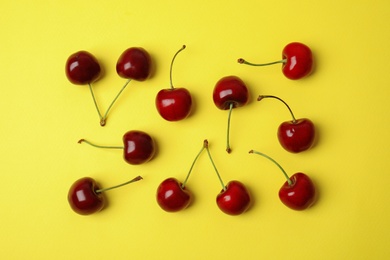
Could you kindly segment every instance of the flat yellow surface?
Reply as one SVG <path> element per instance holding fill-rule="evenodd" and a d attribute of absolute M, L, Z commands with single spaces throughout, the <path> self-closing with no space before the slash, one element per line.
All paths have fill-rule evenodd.
<path fill-rule="evenodd" d="M 4 1 L 0 2 L 0 104 L 1 118 L 0 259 L 389 259 L 390 217 L 389 198 L 390 168 L 389 72 L 390 2 L 386 0 L 370 1 L 248 1 L 167 1 L 153 0 L 131 1 Z M 112 109 L 105 127 L 101 127 L 88 88 L 71 84 L 65 76 L 65 62 L 69 55 L 79 50 L 87 50 L 98 58 L 106 73 L 93 87 L 101 109 L 105 110 L 125 81 L 116 74 L 115 63 L 126 47 L 143 46 L 151 55 L 156 67 L 153 77 L 145 82 L 132 82 Z M 183 180 L 204 139 L 208 139 L 215 163 L 224 181 L 236 179 L 246 184 L 253 195 L 254 204 L 246 214 L 234 217 L 223 214 L 216 206 L 215 198 L 222 188 L 205 152 L 201 155 L 186 186 L 194 193 L 195 201 L 187 210 L 172 214 L 162 211 L 156 203 L 155 194 L 158 184 L 167 177 L 174 177 Z M 255 101 L 258 94 L 270 94 L 279 96 L 288 102 L 297 117 L 309 117 L 315 124 L 320 134 L 315 148 L 300 154 L 292 154 L 283 150 L 275 137 L 278 124 L 291 118 L 282 104 L 274 100 Z M 70 209 L 66 197 L 70 185 L 80 177 L 91 176 L 105 188 L 125 181 L 141 174 L 145 180 L 106 193 L 110 205 L 101 212 L 90 216 L 78 216 Z M 278 200 L 278 190 L 285 180 L 278 168 L 265 158 L 247 153 L 251 149 L 262 151 L 277 160 L 290 175 L 301 170 L 311 177 L 319 190 L 319 200 L 310 210 L 299 212 L 288 209 Z M 291 41 L 300 41 L 311 47 L 316 61 L 316 71 L 304 80 L 292 81 L 283 76 L 279 65 L 263 68 L 240 65 L 235 60 L 242 57 L 255 62 L 267 62 L 279 59 L 284 46 Z M 184 43 L 188 47 L 177 58 L 174 69 L 175 87 L 186 87 L 193 95 L 194 111 L 186 120 L 173 123 L 165 121 L 158 115 L 154 103 L 155 96 L 160 89 L 169 87 L 169 66 L 172 56 Z M 251 93 L 251 101 L 247 106 L 233 110 L 231 134 L 232 154 L 225 153 L 225 139 L 227 112 L 216 108 L 212 100 L 212 91 L 217 80 L 226 75 L 237 75 L 245 81 Z M 124 163 L 121 150 L 102 150 L 76 143 L 82 137 L 104 144 L 122 145 L 122 134 L 133 129 L 146 131 L 156 139 L 159 154 L 147 164 L 134 166 Z"/>

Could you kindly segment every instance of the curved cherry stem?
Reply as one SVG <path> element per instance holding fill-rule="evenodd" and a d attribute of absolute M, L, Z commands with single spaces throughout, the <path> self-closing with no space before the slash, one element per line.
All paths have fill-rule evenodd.
<path fill-rule="evenodd" d="M 229 139 L 230 141 L 230 126 L 231 116 L 234 105 L 233 103 L 230 103 L 229 108 L 228 118 L 227 133 L 226 152 L 231 153 L 230 143 Z"/>
<path fill-rule="evenodd" d="M 194 160 L 190 168 L 185 180 L 184 181 L 181 186 L 184 190 L 184 188 L 188 180 L 194 166 L 198 158 L 205 148 L 205 143 L 202 148 L 197 155 Z"/>
<path fill-rule="evenodd" d="M 237 61 L 238 63 L 252 66 L 265 66 L 277 64 L 282 63 L 286 63 L 287 61 L 287 59 L 283 59 L 278 61 L 267 63 L 258 64 L 252 63 L 247 61 L 242 58 L 239 58 Z"/>
<path fill-rule="evenodd" d="M 210 150 L 209 152 L 208 141 L 206 140 L 204 140 L 204 146 L 206 149 L 210 160 L 217 175 L 220 182 L 222 186 L 222 189 L 225 190 L 226 190 L 226 186 L 225 186 L 223 181 L 216 167 L 211 155 Z"/>
<path fill-rule="evenodd" d="M 94 147 L 98 148 L 113 149 L 124 149 L 124 147 L 122 146 L 108 146 L 98 145 L 93 143 L 89 141 L 84 139 L 80 139 L 78 142 L 79 144 L 86 143 Z"/>
<path fill-rule="evenodd" d="M 296 123 L 296 119 L 291 109 L 287 103 L 283 100 L 280 98 L 276 96 L 270 95 L 259 95 L 259 98 L 258 96 L 257 101 L 260 101 L 265 98 L 273 98 L 278 100 L 282 102 L 286 106 L 290 113 L 291 114 L 293 123 Z"/>
<path fill-rule="evenodd" d="M 285 177 L 286 178 L 289 185 L 292 185 L 293 184 L 292 180 L 291 180 L 286 172 L 279 163 L 274 160 L 274 159 L 263 153 L 257 151 L 251 150 L 250 149 L 249 153 L 252 153 L 260 155 L 270 160 L 279 167 L 279 168 L 283 173 Z"/>
<path fill-rule="evenodd" d="M 135 182 L 144 179 L 140 176 L 138 176 L 133 179 L 124 183 L 114 186 L 107 188 L 99 189 L 94 192 L 99 193 L 100 193 L 113 189 Z"/>
<path fill-rule="evenodd" d="M 100 125 L 103 126 L 106 124 L 107 116 L 112 107 L 121 94 L 127 86 L 131 80 L 132 79 L 128 79 L 124 85 L 113 100 L 109 106 L 106 112 L 103 117 L 101 117 Z"/>
<path fill-rule="evenodd" d="M 88 83 L 88 84 L 90 91 L 91 95 L 93 99 L 94 104 L 100 119 L 102 122 L 103 117 L 98 106 L 93 90 L 91 83 Z"/>
<path fill-rule="evenodd" d="M 177 55 L 183 50 L 186 48 L 186 45 L 183 45 L 182 48 L 177 51 L 172 59 L 170 67 L 170 79 L 171 89 L 175 88 L 174 87 L 173 84 L 172 75 L 172 71 L 173 65 Z"/>

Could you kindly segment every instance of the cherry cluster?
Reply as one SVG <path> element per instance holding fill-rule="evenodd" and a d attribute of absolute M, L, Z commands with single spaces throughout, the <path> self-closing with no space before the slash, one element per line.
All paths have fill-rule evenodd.
<path fill-rule="evenodd" d="M 93 55 L 85 51 L 76 52 L 69 57 L 66 63 L 66 75 L 70 82 L 77 85 L 88 85 L 97 111 L 100 119 L 100 125 L 105 127 L 108 114 L 114 104 L 131 80 L 144 81 L 150 77 L 152 69 L 152 59 L 145 49 L 138 47 L 133 47 L 125 50 L 119 58 L 116 67 L 117 74 L 127 80 L 104 114 L 100 110 L 93 91 L 92 84 L 100 78 L 102 71 L 98 61 Z M 231 215 L 238 215 L 244 213 L 250 207 L 252 200 L 249 191 L 241 182 L 234 180 L 225 185 L 210 154 L 208 141 L 204 140 L 202 148 L 195 158 L 183 183 L 174 178 L 168 178 L 159 185 L 156 196 L 157 203 L 164 210 L 168 212 L 174 212 L 182 210 L 188 207 L 192 200 L 192 193 L 185 187 L 193 167 L 201 153 L 206 149 L 210 160 L 220 181 L 222 188 L 216 199 L 218 207 L 225 213 Z M 268 98 L 276 99 L 284 104 L 290 112 L 292 120 L 283 122 L 278 128 L 277 135 L 280 144 L 287 152 L 296 153 L 305 151 L 312 147 L 315 139 L 315 128 L 313 122 L 306 118 L 296 119 L 289 105 L 281 98 L 271 95 L 259 95 L 258 101 Z M 123 186 L 143 179 L 140 175 L 133 179 L 122 184 L 107 188 L 101 189 L 94 179 L 87 177 L 78 180 L 71 187 L 68 193 L 68 202 L 73 210 L 82 215 L 88 215 L 102 210 L 106 204 L 103 192 L 115 188 Z M 248 153 L 258 154 L 270 160 L 278 166 L 287 180 L 279 190 L 279 198 L 288 207 L 295 210 L 303 210 L 309 208 L 316 200 L 316 190 L 313 183 L 307 175 L 299 172 L 289 177 L 280 164 L 266 154 L 252 150 Z M 173 56 L 170 67 L 170 88 L 160 90 L 157 94 L 155 101 L 156 108 L 161 117 L 168 121 L 179 121 L 185 119 L 192 111 L 192 98 L 190 92 L 184 88 L 175 88 L 172 82 L 172 69 L 176 56 L 187 47 L 183 45 Z M 227 128 L 226 151 L 231 153 L 230 140 L 230 120 L 233 109 L 246 105 L 248 101 L 249 92 L 243 80 L 236 76 L 227 76 L 220 79 L 215 85 L 212 96 L 214 104 L 220 109 L 229 111 Z M 309 47 L 301 43 L 293 42 L 284 47 L 281 60 L 272 63 L 256 64 L 248 62 L 242 58 L 238 59 L 238 63 L 254 66 L 261 66 L 282 63 L 282 73 L 289 79 L 296 80 L 305 77 L 311 73 L 313 65 L 312 53 Z M 122 149 L 124 159 L 128 164 L 137 165 L 150 161 L 155 155 L 156 145 L 154 139 L 147 133 L 135 130 L 124 133 L 122 146 L 105 146 L 96 144 L 85 139 L 80 139 L 78 143 L 86 143 L 97 148 L 116 149 Z"/>

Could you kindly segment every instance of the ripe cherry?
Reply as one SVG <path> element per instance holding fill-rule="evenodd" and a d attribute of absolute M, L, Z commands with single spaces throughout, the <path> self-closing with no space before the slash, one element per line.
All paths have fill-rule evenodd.
<path fill-rule="evenodd" d="M 98 148 L 117 149 L 123 149 L 124 160 L 128 163 L 133 165 L 137 165 L 145 163 L 151 160 L 155 154 L 156 146 L 154 141 L 152 137 L 148 134 L 142 131 L 134 130 L 124 133 L 123 140 L 124 146 L 107 146 L 97 145 L 84 139 L 81 139 L 77 142 L 82 143 L 84 142 L 88 144 Z"/>
<path fill-rule="evenodd" d="M 164 210 L 168 212 L 176 212 L 184 209 L 188 207 L 192 201 L 193 195 L 186 187 L 187 182 L 194 166 L 198 158 L 202 152 L 205 148 L 204 145 L 195 158 L 183 183 L 182 183 L 175 178 L 169 178 L 163 181 L 159 186 L 157 190 L 156 199 L 159 206 Z"/>
<path fill-rule="evenodd" d="M 316 197 L 316 190 L 314 185 L 310 178 L 305 174 L 300 172 L 296 173 L 289 177 L 283 168 L 273 159 L 267 155 L 263 153 L 252 150 L 248 153 L 254 153 L 262 156 L 270 160 L 277 165 L 284 175 L 287 180 L 279 190 L 279 197 L 282 203 L 286 206 L 294 210 L 304 210 L 310 207 L 315 203 Z"/>
<path fill-rule="evenodd" d="M 109 188 L 101 189 L 95 180 L 89 177 L 85 177 L 80 179 L 73 183 L 68 193 L 68 201 L 73 211 L 81 215 L 89 215 L 101 211 L 106 205 L 106 200 L 104 196 L 103 197 L 103 192 L 126 185 L 130 183 L 142 180 L 142 176 L 138 176 L 133 179 L 127 182 Z"/>
<path fill-rule="evenodd" d="M 125 50 L 120 56 L 117 62 L 116 66 L 116 70 L 119 76 L 126 79 L 131 79 L 139 81 L 143 81 L 149 78 L 151 74 L 151 69 L 152 65 L 151 58 L 149 54 L 145 49 L 138 47 L 132 47 Z"/>
<path fill-rule="evenodd" d="M 313 64 L 313 60 L 312 53 L 309 47 L 304 44 L 297 42 L 292 42 L 285 46 L 282 52 L 282 60 L 277 61 L 269 63 L 260 64 L 256 64 L 248 62 L 242 58 L 238 59 L 238 63 L 254 66 L 265 66 L 280 63 L 282 63 L 282 71 L 285 76 L 290 79 L 295 80 L 300 79 L 308 75 L 312 72 Z"/>
<path fill-rule="evenodd" d="M 74 53 L 67 58 L 65 69 L 66 75 L 69 81 L 74 84 L 79 85 L 85 85 L 90 84 L 96 81 L 101 75 L 101 68 L 97 59 L 90 53 L 86 51 L 79 51 Z"/>
<path fill-rule="evenodd" d="M 278 129 L 277 134 L 278 139 L 283 148 L 288 151 L 294 153 L 298 153 L 309 149 L 313 145 L 315 138 L 315 129 L 314 125 L 311 120 L 306 118 L 296 119 L 292 111 L 286 102 L 280 98 L 275 96 L 269 95 L 261 95 L 257 98 L 259 102 L 265 98 L 273 98 L 278 100 L 285 104 L 289 111 L 292 117 L 292 121 L 286 121 L 281 124 Z"/>
<path fill-rule="evenodd" d="M 218 206 L 221 211 L 229 215 L 239 215 L 247 211 L 251 204 L 251 196 L 244 184 L 240 182 L 235 180 L 231 181 L 225 186 L 212 158 L 211 153 L 210 153 L 207 140 L 205 140 L 204 145 L 207 151 L 210 160 L 212 164 L 220 182 L 222 186 L 222 190 L 220 192 L 217 196 L 216 201 Z"/>
<path fill-rule="evenodd" d="M 184 44 L 180 50 L 176 52 L 171 62 L 170 69 L 170 82 L 171 86 L 170 89 L 163 89 L 159 91 L 156 97 L 155 101 L 156 107 L 159 113 L 165 120 L 170 121 L 178 121 L 186 118 L 190 114 L 192 106 L 192 100 L 190 92 L 184 88 L 174 88 L 172 81 L 172 69 L 174 61 L 179 52 L 180 52 L 186 48 Z"/>
<path fill-rule="evenodd" d="M 227 141 L 226 150 L 229 154 L 231 151 L 229 138 L 230 132 L 230 121 L 231 115 L 233 108 L 241 107 L 248 103 L 249 97 L 249 93 L 247 88 L 245 84 L 239 77 L 235 76 L 227 76 L 220 79 L 216 84 L 213 91 L 213 99 L 214 103 L 219 109 L 224 110 L 229 110 L 228 118 L 227 135 Z"/>

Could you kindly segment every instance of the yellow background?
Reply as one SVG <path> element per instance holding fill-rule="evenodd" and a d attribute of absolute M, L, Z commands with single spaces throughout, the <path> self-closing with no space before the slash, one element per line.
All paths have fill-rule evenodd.
<path fill-rule="evenodd" d="M 153 0 L 131 1 L 3 1 L 0 5 L 0 103 L 1 119 L 0 258 L 8 259 L 384 259 L 389 257 L 389 184 L 390 180 L 389 153 L 389 74 L 390 4 L 387 0 L 369 1 L 244 1 L 161 1 Z M 118 57 L 127 47 L 142 46 L 152 55 L 156 68 L 153 78 L 144 82 L 131 82 L 110 113 L 106 127 L 101 127 L 87 87 L 72 85 L 65 76 L 64 65 L 69 55 L 79 50 L 87 50 L 98 58 L 106 74 L 93 86 L 102 111 L 106 108 L 125 81 L 116 74 L 115 65 Z M 193 160 L 206 138 L 210 141 L 210 150 L 224 181 L 236 179 L 246 183 L 256 202 L 246 214 L 234 217 L 223 214 L 216 206 L 215 198 L 221 187 L 206 153 L 199 158 L 187 185 L 196 198 L 187 210 L 173 214 L 162 211 L 155 201 L 156 188 L 164 178 L 173 177 L 183 180 Z M 276 129 L 281 122 L 291 119 L 284 105 L 274 100 L 254 101 L 259 94 L 279 95 L 290 105 L 297 117 L 309 117 L 315 124 L 319 133 L 318 143 L 312 150 L 299 154 L 291 154 L 283 150 L 276 139 Z M 89 216 L 80 216 L 71 211 L 66 198 L 69 187 L 76 180 L 85 176 L 94 177 L 104 188 L 124 181 L 141 174 L 145 180 L 106 193 L 110 205 L 100 213 Z M 301 170 L 312 178 L 319 190 L 319 200 L 311 209 L 301 212 L 291 211 L 280 202 L 277 193 L 285 179 L 275 165 L 260 156 L 247 154 L 250 149 L 262 151 L 277 160 L 290 175 Z M 291 41 L 300 41 L 311 47 L 316 61 L 316 71 L 304 80 L 290 81 L 282 75 L 279 64 L 263 69 L 236 64 L 236 59 L 242 57 L 254 62 L 266 62 L 279 59 L 284 46 Z M 193 94 L 194 110 L 189 119 L 173 123 L 164 121 L 157 113 L 153 100 L 160 89 L 169 87 L 169 66 L 172 56 L 184 43 L 188 47 L 177 58 L 174 69 L 175 87 L 185 87 Z M 231 142 L 233 152 L 229 155 L 224 151 L 227 113 L 216 108 L 210 96 L 217 79 L 229 75 L 242 77 L 250 89 L 251 101 L 247 106 L 233 110 Z M 122 134 L 133 129 L 146 131 L 156 139 L 159 154 L 150 162 L 139 166 L 128 165 L 122 160 L 122 151 L 97 149 L 76 143 L 82 137 L 104 144 L 122 145 Z"/>

